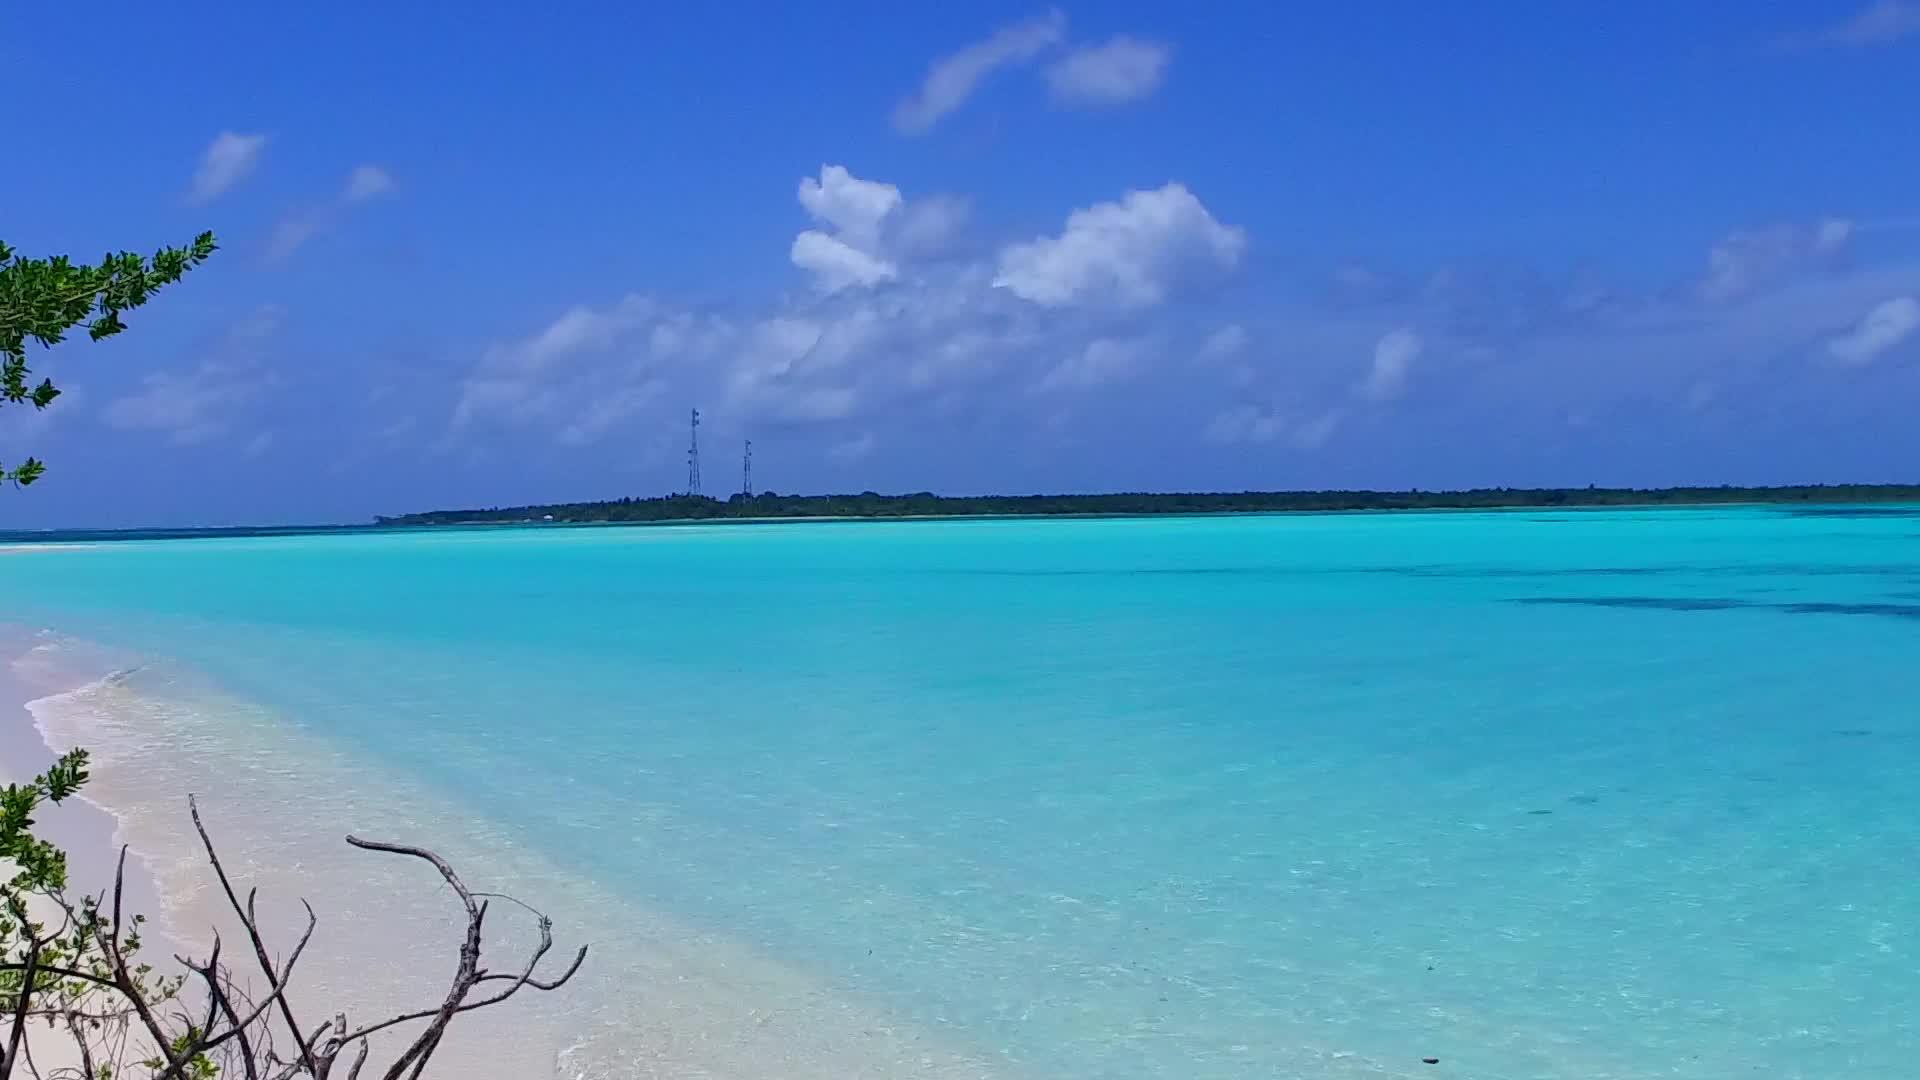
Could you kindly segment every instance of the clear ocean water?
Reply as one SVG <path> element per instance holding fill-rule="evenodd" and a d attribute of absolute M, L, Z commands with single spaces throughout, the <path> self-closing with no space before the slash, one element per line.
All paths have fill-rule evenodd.
<path fill-rule="evenodd" d="M 178 792 L 195 784 L 256 869 L 305 870 L 351 931 L 382 911 L 445 899 L 362 884 L 353 857 L 285 839 L 355 830 L 437 843 L 555 911 L 562 940 L 596 943 L 583 983 L 527 1011 L 569 1076 L 988 1076 L 1066 1078 L 1886 1078 L 1920 1075 L 1920 524 L 1920 510 L 1827 507 L 511 530 L 132 542 L 15 555 L 0 619 L 136 655 L 145 667 L 39 710 L 51 733 L 99 748 L 102 801 L 123 814 L 169 892 L 193 889 Z M 741 1064 L 765 1052 L 791 1056 L 756 1073 Z"/>

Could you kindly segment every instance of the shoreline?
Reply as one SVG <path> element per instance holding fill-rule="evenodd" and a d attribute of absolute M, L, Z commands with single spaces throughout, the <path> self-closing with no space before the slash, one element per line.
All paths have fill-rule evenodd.
<path fill-rule="evenodd" d="M 940 1045 L 939 1033 L 915 1031 L 753 948 L 634 905 L 588 879 L 570 877 L 496 823 L 453 812 L 376 762 L 354 761 L 239 699 L 192 700 L 234 710 L 239 723 L 217 724 L 161 694 L 181 679 L 164 661 L 141 667 L 126 679 L 105 679 L 122 664 L 53 681 L 48 673 L 73 667 L 40 662 L 65 648 L 107 657 L 111 652 L 49 632 L 0 626 L 0 646 L 19 646 L 0 682 L 21 708 L 0 740 L 0 769 L 30 777 L 62 749 L 79 744 L 94 752 L 87 798 L 45 811 L 43 834 L 68 849 L 75 888 L 111 886 L 114 850 L 129 846 L 127 905 L 152 919 L 147 958 L 168 973 L 178 950 L 203 955 L 212 933 L 243 942 L 189 822 L 183 800 L 193 790 L 236 889 L 260 888 L 262 930 L 276 953 L 297 937 L 303 897 L 319 912 L 319 929 L 294 978 L 305 1012 L 330 1016 L 344 1000 L 356 1025 L 434 1003 L 444 992 L 464 923 L 444 885 L 413 862 L 348 849 L 342 833 L 426 845 L 445 855 L 475 890 L 505 889 L 553 917 L 556 957 L 590 944 L 587 962 L 573 982 L 553 994 L 528 994 L 451 1027 L 431 1075 L 598 1080 L 686 1076 L 712 1080 L 1001 1080 L 1008 1072 Z M 489 920 L 484 962 L 491 967 L 517 968 L 533 938 L 533 929 L 503 917 Z M 404 1027 L 374 1041 L 374 1062 L 392 1056 L 411 1034 Z M 322 800 L 295 808 L 284 793 L 297 789 Z M 53 1056 L 65 1037 L 50 1041 L 42 1069 L 66 1062 Z"/>
<path fill-rule="evenodd" d="M 97 664 L 62 666 L 47 663 L 42 646 L 47 636 L 18 627 L 0 626 L 0 707 L 0 783 L 22 783 L 43 772 L 58 755 L 34 711 L 34 705 L 110 677 L 114 669 L 102 653 Z M 93 797 L 84 788 L 66 802 L 44 804 L 36 816 L 36 833 L 66 852 L 70 890 L 77 895 L 100 895 L 113 888 L 119 848 L 127 842 L 124 823 L 111 807 Z M 152 918 L 142 955 L 157 966 L 178 951 L 173 927 L 165 924 L 158 877 L 147 856 L 128 843 L 123 899 L 129 910 Z M 80 1067 L 80 1057 L 67 1034 L 30 1023 L 26 1036 L 29 1054 L 41 1072 Z"/>

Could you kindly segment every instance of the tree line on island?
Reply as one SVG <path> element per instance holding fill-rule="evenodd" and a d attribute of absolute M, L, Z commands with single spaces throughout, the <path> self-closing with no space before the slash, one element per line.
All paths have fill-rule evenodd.
<path fill-rule="evenodd" d="M 586 502 L 423 512 L 376 518 L 377 524 L 388 527 L 544 523 L 566 524 L 829 518 L 877 519 L 1009 516 L 1135 516 L 1258 513 L 1470 509 L 1545 509 L 1680 505 L 1920 503 L 1920 485 L 1846 484 L 1760 487 L 1584 488 L 1493 488 L 1451 491 L 1305 491 L 946 496 L 925 492 L 892 495 L 873 492 L 830 495 L 737 494 L 725 499 L 683 494 Z"/>

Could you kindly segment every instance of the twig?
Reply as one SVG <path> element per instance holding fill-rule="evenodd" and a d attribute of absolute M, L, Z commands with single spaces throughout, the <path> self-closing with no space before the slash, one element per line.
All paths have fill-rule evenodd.
<path fill-rule="evenodd" d="M 94 1065 L 90 1048 L 86 1034 L 78 1017 L 69 1014 L 67 1018 L 69 1030 L 77 1046 L 81 1061 L 81 1067 L 87 1080 L 97 1080 L 99 1073 Z"/>
<path fill-rule="evenodd" d="M 200 817 L 195 796 L 189 793 L 190 815 L 226 897 L 248 932 L 258 962 L 268 981 L 270 989 L 278 990 L 271 960 L 259 932 L 254 912 L 254 893 L 250 891 L 247 904 L 243 910 Z M 290 1005 L 283 995 L 280 999 L 280 1011 L 294 1039 L 302 1061 L 310 1072 L 318 1072 L 309 1043 L 302 1041 L 301 1029 L 292 1012 Z M 303 899 L 311 923 L 316 920 L 311 906 Z"/>
<path fill-rule="evenodd" d="M 486 924 L 486 904 L 478 903 L 461 878 L 446 861 L 425 847 L 414 847 L 407 844 L 390 844 L 348 836 L 348 843 L 365 851 L 387 851 L 393 855 L 408 855 L 432 866 L 444 878 L 467 911 L 467 940 L 461 943 L 461 964 L 453 974 L 453 984 L 447 988 L 447 998 L 431 1014 L 433 1018 L 387 1071 L 385 1080 L 401 1080 L 401 1076 L 416 1078 L 440 1044 L 449 1023 L 480 976 L 480 928 Z"/>
<path fill-rule="evenodd" d="M 221 983 L 217 967 L 218 955 L 216 938 L 216 947 L 214 955 L 205 968 L 197 968 L 188 961 L 181 961 L 201 975 L 207 984 L 209 993 L 214 1003 L 225 1016 L 232 1030 L 236 1032 L 240 1047 L 240 1057 L 247 1080 L 259 1080 L 258 1068 L 253 1045 L 241 1020 Z M 205 1031 L 211 1032 L 211 1021 Z"/>
<path fill-rule="evenodd" d="M 10 1077 L 17 1062 L 24 1035 L 28 1009 L 39 974 L 39 959 L 43 943 L 36 937 L 32 937 L 26 962 L 23 980 L 15 1005 L 4 1060 L 0 1060 L 0 1080 L 5 1080 Z"/>
<path fill-rule="evenodd" d="M 103 988 L 119 990 L 118 984 L 110 979 L 89 973 L 56 965 L 43 965 L 38 966 L 42 973 L 57 976 L 64 979 L 72 979 L 91 983 Z M 26 969 L 25 963 L 0 963 L 0 972 L 11 971 L 22 971 Z"/>
<path fill-rule="evenodd" d="M 467 934 L 460 951 L 459 965 L 446 997 L 425 1029 L 388 1069 L 383 1080 L 396 1080 L 417 1078 L 444 1035 L 445 1030 L 465 997 L 477 980 L 482 931 L 486 907 L 477 901 L 451 866 L 437 854 L 424 848 L 364 840 L 350 835 L 345 838 L 350 845 L 366 850 L 381 851 L 421 859 L 434 867 L 454 890 L 466 910 L 468 918 Z"/>

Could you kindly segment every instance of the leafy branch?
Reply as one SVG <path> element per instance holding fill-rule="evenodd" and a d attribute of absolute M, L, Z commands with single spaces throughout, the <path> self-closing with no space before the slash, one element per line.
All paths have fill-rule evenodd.
<path fill-rule="evenodd" d="M 47 408 L 61 393 L 47 378 L 33 385 L 27 355 L 28 341 L 49 348 L 65 340 L 69 331 L 84 324 L 91 340 L 98 341 L 124 331 L 123 313 L 143 305 L 160 289 L 177 281 L 219 249 L 212 232 L 202 232 L 188 246 L 161 248 L 149 260 L 129 251 L 105 255 L 97 265 L 74 264 L 66 255 L 42 259 L 22 257 L 11 247 L 0 241 L 0 403 Z M 45 474 L 45 464 L 30 456 L 11 468 L 0 463 L 0 482 L 29 485 Z"/>

